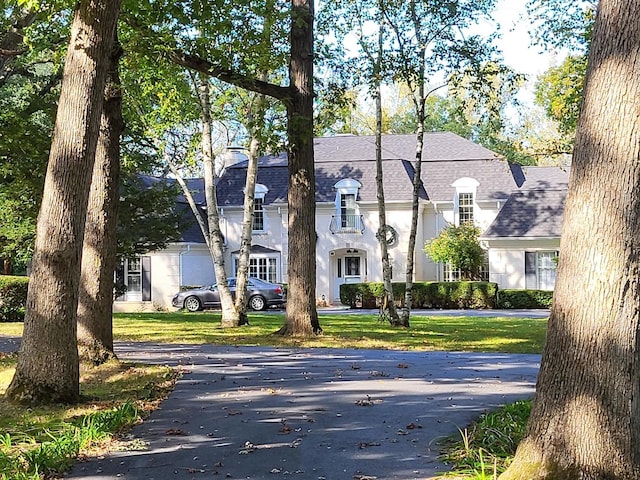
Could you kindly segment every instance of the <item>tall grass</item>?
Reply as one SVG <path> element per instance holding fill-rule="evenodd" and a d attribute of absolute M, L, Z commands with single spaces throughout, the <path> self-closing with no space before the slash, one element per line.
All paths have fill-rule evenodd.
<path fill-rule="evenodd" d="M 50 476 L 64 471 L 72 466 L 79 453 L 92 447 L 112 440 L 118 432 L 139 422 L 141 418 L 138 408 L 131 401 L 105 411 L 99 411 L 83 416 L 75 422 L 63 422 L 56 426 L 56 430 L 46 430 L 42 434 L 49 439 L 40 442 L 39 436 L 24 434 L 20 445 L 13 444 L 10 434 L 3 434 L 0 449 L 0 470 L 3 480 L 25 479 L 23 480 L 39 479 L 43 476 Z"/>
<path fill-rule="evenodd" d="M 526 425 L 531 409 L 531 401 L 519 401 L 507 405 L 496 411 L 483 414 L 480 418 L 469 427 L 459 432 L 459 436 L 452 437 L 443 442 L 443 453 L 441 459 L 452 466 L 452 474 L 459 478 L 463 477 L 477 480 L 494 479 L 507 468 L 512 460 L 518 445 L 524 436 Z"/>

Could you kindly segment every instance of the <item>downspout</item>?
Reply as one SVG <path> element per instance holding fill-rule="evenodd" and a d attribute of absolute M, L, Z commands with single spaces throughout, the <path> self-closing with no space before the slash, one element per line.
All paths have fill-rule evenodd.
<path fill-rule="evenodd" d="M 439 212 L 437 202 L 433 202 L 433 204 L 435 215 L 435 224 L 436 236 L 439 234 L 440 230 Z M 442 281 L 441 273 L 441 269 L 436 265 L 437 279 L 437 281 Z"/>

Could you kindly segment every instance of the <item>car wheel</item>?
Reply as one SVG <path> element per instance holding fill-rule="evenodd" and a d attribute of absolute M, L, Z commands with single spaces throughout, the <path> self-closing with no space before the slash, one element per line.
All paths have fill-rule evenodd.
<path fill-rule="evenodd" d="M 190 296 L 185 299 L 184 304 L 184 308 L 190 312 L 196 312 L 200 310 L 201 310 L 201 302 L 197 297 L 193 296 Z"/>
<path fill-rule="evenodd" d="M 265 299 L 261 296 L 260 295 L 256 295 L 256 296 L 251 297 L 249 301 L 249 305 L 252 310 L 261 311 L 265 309 L 266 307 L 266 303 Z"/>

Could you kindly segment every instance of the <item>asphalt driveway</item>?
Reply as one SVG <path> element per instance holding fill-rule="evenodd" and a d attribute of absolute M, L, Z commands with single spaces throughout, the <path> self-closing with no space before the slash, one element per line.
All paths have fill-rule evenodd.
<path fill-rule="evenodd" d="M 148 420 L 134 429 L 130 439 L 136 448 L 78 464 L 65 478 L 92 480 L 121 479 L 266 479 L 289 478 L 318 480 L 383 479 L 425 479 L 448 469 L 438 459 L 438 440 L 457 432 L 484 411 L 532 395 L 539 364 L 539 355 L 319 349 L 278 349 L 259 347 L 239 347 L 118 343 L 116 351 L 123 359 L 183 366 L 185 373 L 172 394 Z"/>

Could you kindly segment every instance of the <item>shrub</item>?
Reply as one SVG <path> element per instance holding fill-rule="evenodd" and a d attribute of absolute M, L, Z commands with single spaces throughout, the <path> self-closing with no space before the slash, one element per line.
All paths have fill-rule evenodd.
<path fill-rule="evenodd" d="M 28 277 L 24 276 L 6 276 L 2 275 L 0 278 L 0 322 L 12 322 L 23 321 L 24 317 L 28 285 Z"/>
<path fill-rule="evenodd" d="M 498 302 L 499 308 L 510 309 L 550 308 L 552 301 L 553 291 L 543 290 L 500 290 L 498 296 Z"/>
<path fill-rule="evenodd" d="M 413 308 L 495 308 L 497 304 L 497 284 L 488 282 L 415 282 L 413 286 Z M 351 307 L 374 308 L 379 302 L 383 295 L 384 288 L 382 283 L 378 282 L 370 283 L 344 284 L 340 286 L 340 298 L 342 303 Z M 392 283 L 394 300 L 397 305 L 404 303 L 405 283 Z"/>

